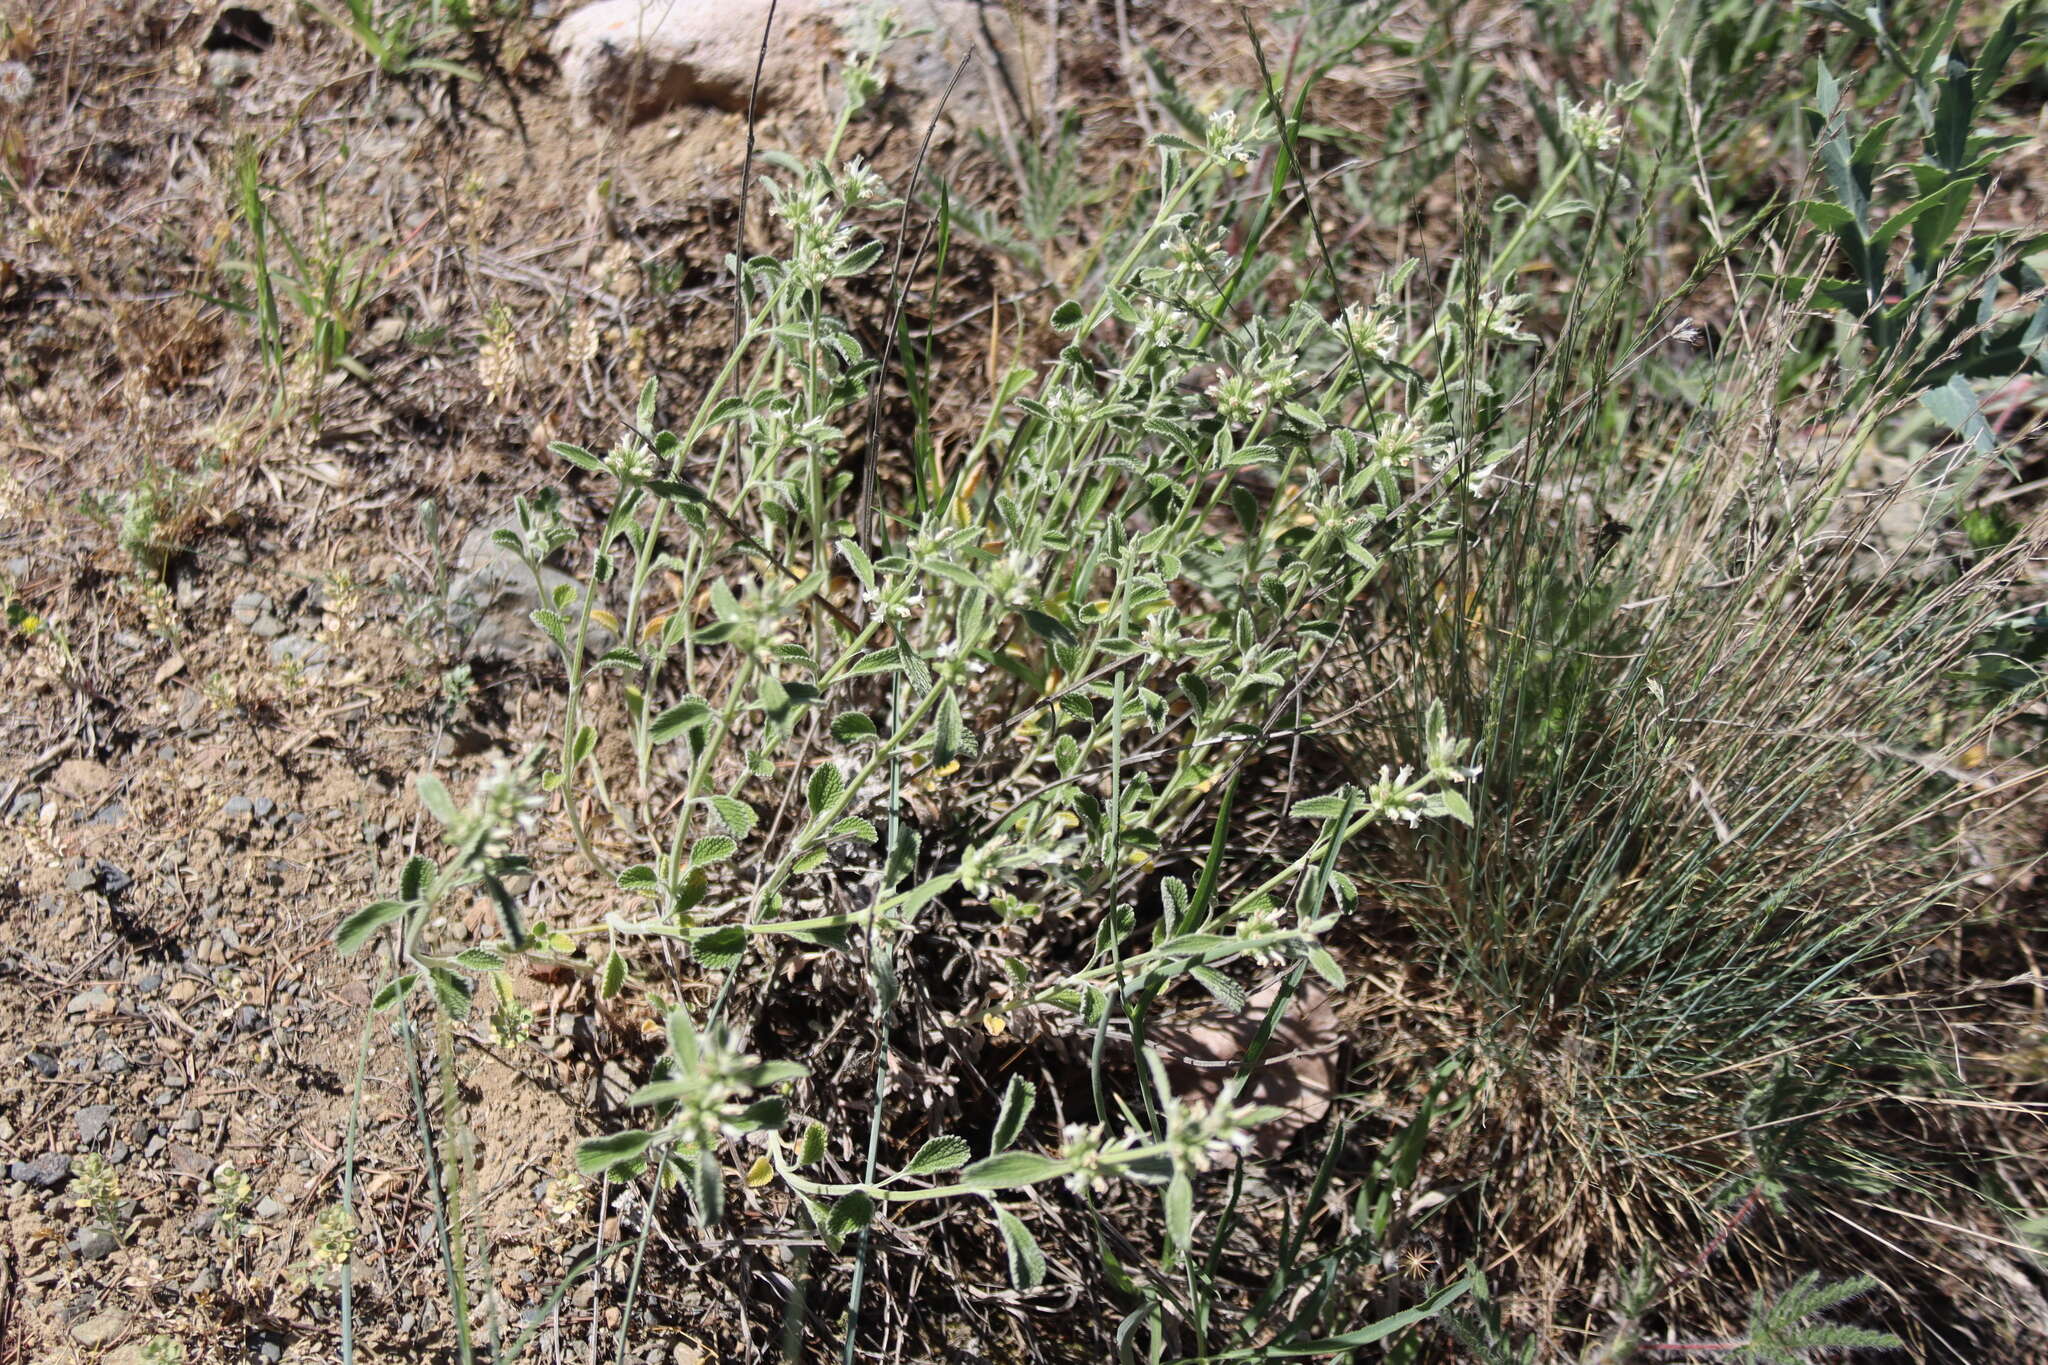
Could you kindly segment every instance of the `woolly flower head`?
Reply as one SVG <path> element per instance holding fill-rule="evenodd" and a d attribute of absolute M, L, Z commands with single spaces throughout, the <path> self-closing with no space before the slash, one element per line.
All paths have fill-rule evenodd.
<path fill-rule="evenodd" d="M 1591 104 L 1573 103 L 1563 108 L 1560 121 L 1568 138 L 1597 155 L 1609 154 L 1619 146 L 1622 135 L 1621 126 L 1609 106 L 1597 102 Z"/>
<path fill-rule="evenodd" d="M 0 61 L 0 101 L 15 104 L 25 103 L 35 88 L 35 79 L 29 68 L 20 61 Z"/>
<path fill-rule="evenodd" d="M 834 191 L 849 211 L 884 206 L 890 198 L 888 183 L 859 157 L 854 157 L 842 166 L 834 178 Z"/>
<path fill-rule="evenodd" d="M 1521 315 L 1531 299 L 1527 294 L 1503 294 L 1488 290 L 1481 294 L 1472 315 L 1472 329 L 1477 335 L 1510 341 L 1531 341 L 1537 338 L 1521 328 Z"/>
<path fill-rule="evenodd" d="M 1208 115 L 1204 129 L 1205 149 L 1210 158 L 1224 165 L 1246 165 L 1254 158 L 1247 131 L 1241 129 L 1236 110 L 1222 109 Z"/>
<path fill-rule="evenodd" d="M 1339 340 L 1368 358 L 1384 363 L 1393 359 L 1402 338 L 1400 326 L 1391 315 L 1382 310 L 1355 303 L 1345 309 L 1336 326 Z"/>
<path fill-rule="evenodd" d="M 1168 1102 L 1165 1141 L 1177 1168 L 1201 1173 L 1251 1147 L 1253 1126 L 1262 1116 L 1255 1107 L 1238 1105 L 1228 1094 L 1212 1105 L 1199 1100 Z"/>

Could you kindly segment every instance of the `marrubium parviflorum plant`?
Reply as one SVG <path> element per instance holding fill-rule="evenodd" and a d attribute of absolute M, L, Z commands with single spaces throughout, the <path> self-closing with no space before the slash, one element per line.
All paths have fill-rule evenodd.
<path fill-rule="evenodd" d="M 1307 688 L 1341 638 L 1346 612 L 1389 563 L 1445 543 L 1444 499 L 1465 473 L 1415 459 L 1424 431 L 1384 402 L 1400 328 L 1369 308 L 1264 308 L 1237 322 L 1245 276 L 1214 221 L 1264 137 L 1257 119 L 1222 111 L 1196 140 L 1161 138 L 1153 195 L 1083 294 L 1046 308 L 1055 357 L 999 372 L 970 430 L 940 432 L 918 417 L 901 449 L 882 440 L 891 362 L 905 369 L 914 412 L 931 412 L 923 364 L 868 345 L 842 311 L 896 269 L 879 233 L 901 206 L 858 160 L 780 161 L 766 184 L 783 249 L 729 264 L 740 284 L 733 345 L 700 397 L 677 409 L 651 382 L 607 441 L 553 446 L 580 495 L 603 509 L 595 534 L 572 534 L 554 497 L 522 498 L 499 543 L 529 567 L 567 684 L 560 732 L 540 766 L 500 771 L 462 808 L 429 778 L 421 795 L 448 830 L 450 857 L 408 864 L 401 892 L 347 922 L 344 948 L 396 926 L 395 971 L 378 1004 L 460 1018 L 482 997 L 510 1009 L 505 973 L 523 957 L 578 967 L 595 996 L 665 996 L 666 1050 L 631 1104 L 644 1119 L 577 1148 L 586 1174 L 649 1184 L 635 1266 L 675 1187 L 704 1226 L 728 1220 L 727 1180 L 790 1191 L 779 1210 L 842 1257 L 795 1288 L 826 1298 L 852 1351 L 879 1223 L 956 1207 L 1017 1291 L 1065 1278 L 1117 1296 L 1122 1337 L 1159 1359 L 1281 1339 L 1337 1350 L 1394 1335 L 1458 1296 L 1463 1280 L 1361 1304 L 1340 1275 L 1379 1256 L 1386 1198 L 1361 1196 L 1335 1242 L 1286 1234 L 1249 1264 L 1237 1215 L 1258 1129 L 1279 1111 L 1246 1098 L 1251 1069 L 1307 983 L 1344 984 L 1326 939 L 1358 898 L 1343 857 L 1371 826 L 1468 820 L 1466 744 L 1436 712 L 1410 753 L 1356 784 L 1302 774 L 1247 848 L 1240 786 L 1300 752 L 1318 728 Z M 934 996 L 959 996 L 977 1049 L 1009 1031 L 1086 1058 L 1074 1083 L 1049 1094 L 1017 1069 L 954 1103 L 963 1132 L 933 1132 L 934 1099 L 891 1083 L 906 1056 L 925 1056 Z M 635 911 L 522 923 L 513 850 L 544 792 L 560 803 L 580 856 L 639 902 Z M 1200 1087 L 1176 1078 L 1146 1031 L 1159 1012 L 1199 1002 L 1249 1020 L 1253 1043 Z M 479 891 L 499 907 L 501 935 L 485 944 L 437 944 L 434 906 Z M 784 1053 L 828 1036 L 860 1057 L 858 1086 Z M 780 983 L 802 974 L 856 985 L 791 1014 Z M 1091 1232 L 1049 1257 L 1032 1224 L 1077 1213 Z M 1413 1176 L 1411 1155 L 1374 1165 L 1383 1191 Z M 1489 295 L 1469 334 L 1509 306 Z"/>

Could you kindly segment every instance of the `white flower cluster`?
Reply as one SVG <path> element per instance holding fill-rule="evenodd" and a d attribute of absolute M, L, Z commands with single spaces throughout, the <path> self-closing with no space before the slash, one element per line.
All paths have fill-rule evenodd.
<path fill-rule="evenodd" d="M 1573 103 L 1564 107 L 1561 113 L 1561 123 L 1567 137 L 1595 155 L 1605 155 L 1615 150 L 1620 144 L 1622 136 L 1621 126 L 1609 106 L 1598 103 L 1589 104 Z"/>

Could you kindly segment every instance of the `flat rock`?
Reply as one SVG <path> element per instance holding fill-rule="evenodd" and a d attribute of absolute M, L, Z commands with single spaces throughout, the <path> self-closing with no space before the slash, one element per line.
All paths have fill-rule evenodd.
<path fill-rule="evenodd" d="M 68 1154 L 51 1152 L 43 1154 L 26 1161 L 19 1161 L 9 1164 L 8 1173 L 11 1179 L 39 1189 L 55 1189 L 69 1178 L 71 1170 L 71 1158 Z"/>
<path fill-rule="evenodd" d="M 127 1329 L 129 1316 L 119 1309 L 108 1308 L 94 1314 L 73 1325 L 70 1334 L 73 1340 L 85 1347 L 98 1347 L 107 1345 Z"/>
<path fill-rule="evenodd" d="M 491 541 L 497 525 L 479 527 L 464 539 L 454 560 L 457 572 L 448 589 L 448 620 L 465 643 L 468 657 L 491 662 L 535 661 L 552 655 L 553 647 L 528 615 L 540 602 L 532 575 L 518 557 Z M 569 574 L 543 564 L 540 573 L 540 587 L 550 594 L 566 585 L 581 600 L 581 584 Z M 594 622 L 585 648 L 592 654 L 610 647 L 613 636 Z"/>
<path fill-rule="evenodd" d="M 761 107 L 823 106 L 838 99 L 837 74 L 820 75 L 823 62 L 844 57 L 869 5 L 865 0 L 781 0 L 775 9 L 775 32 L 763 58 L 760 41 L 770 12 L 770 0 L 597 0 L 572 14 L 556 28 L 552 43 L 578 122 L 628 124 L 691 106 L 746 111 L 759 60 Z M 924 33 L 899 39 L 880 61 L 892 88 L 922 103 L 943 93 L 961 56 L 974 54 L 980 67 L 1003 67 L 964 78 L 947 107 L 955 115 L 982 125 L 989 121 L 988 99 L 1000 88 L 1028 80 L 1037 67 L 1026 52 L 1038 35 L 1021 32 L 1011 6 L 984 0 L 903 0 L 895 6 L 905 30 Z"/>
<path fill-rule="evenodd" d="M 88 1144 L 95 1143 L 105 1134 L 111 1123 L 114 1113 L 112 1105 L 96 1104 L 78 1109 L 75 1120 L 80 1140 Z"/>
<path fill-rule="evenodd" d="M 115 780 L 113 772 L 102 764 L 87 759 L 71 759 L 59 764 L 50 779 L 51 787 L 66 797 L 79 798 L 102 791 Z"/>

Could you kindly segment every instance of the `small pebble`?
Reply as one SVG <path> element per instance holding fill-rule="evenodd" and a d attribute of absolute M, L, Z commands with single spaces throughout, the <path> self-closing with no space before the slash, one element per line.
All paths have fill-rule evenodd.
<path fill-rule="evenodd" d="M 80 1140 L 87 1144 L 96 1143 L 106 1132 L 112 1121 L 114 1110 L 111 1105 L 97 1104 L 78 1109 L 75 1120 Z"/>

